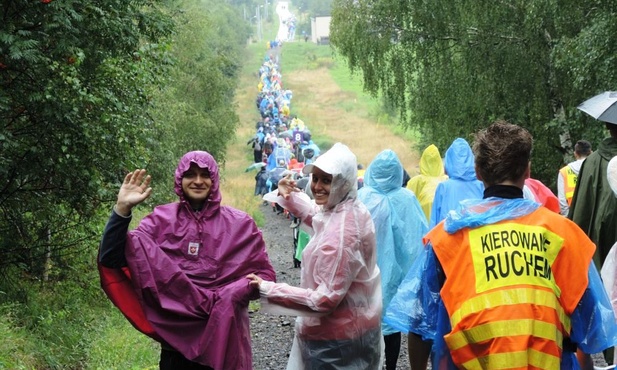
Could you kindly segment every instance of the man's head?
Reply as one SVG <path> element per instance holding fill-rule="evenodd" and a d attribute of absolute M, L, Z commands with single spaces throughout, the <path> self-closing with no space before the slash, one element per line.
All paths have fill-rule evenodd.
<path fill-rule="evenodd" d="M 185 154 L 180 160 L 175 172 L 175 193 L 180 196 L 181 200 L 188 202 L 195 209 L 201 209 L 206 202 L 213 203 L 220 203 L 221 199 L 221 195 L 219 189 L 219 177 L 218 166 L 215 159 L 208 153 L 204 151 L 193 151 Z"/>
<path fill-rule="evenodd" d="M 579 140 L 575 145 L 574 149 L 575 151 L 575 156 L 577 159 L 581 159 L 585 158 L 590 155 L 592 151 L 591 144 L 589 141 L 585 140 Z"/>
<path fill-rule="evenodd" d="M 478 179 L 484 182 L 485 187 L 498 184 L 513 185 L 523 188 L 525 178 L 529 177 L 531 152 L 533 144 L 533 138 L 527 130 L 522 127 L 500 120 L 493 123 L 487 128 L 476 133 L 473 148 L 475 159 L 475 168 Z"/>

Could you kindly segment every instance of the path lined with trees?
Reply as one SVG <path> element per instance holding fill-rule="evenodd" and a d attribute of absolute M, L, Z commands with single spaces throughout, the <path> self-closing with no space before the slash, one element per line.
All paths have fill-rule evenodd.
<path fill-rule="evenodd" d="M 124 320 L 113 314 L 107 301 L 101 299 L 94 263 L 100 233 L 114 200 L 119 183 L 127 171 L 144 165 L 156 180 L 150 206 L 174 199 L 170 176 L 181 154 L 192 149 L 206 149 L 226 166 L 225 199 L 259 217 L 260 210 L 252 205 L 253 177 L 241 174 L 247 163 L 246 141 L 254 131 L 255 79 L 239 81 L 246 42 L 251 33 L 251 19 L 242 11 L 263 4 L 254 0 L 157 2 L 121 0 L 95 3 L 72 0 L 44 0 L 27 2 L 5 1 L 0 6 L 0 316 L 0 367 L 54 368 L 123 366 L 125 357 L 132 366 L 152 363 L 148 349 Z M 576 105 L 597 92 L 617 87 L 617 2 L 609 0 L 555 2 L 550 0 L 464 5 L 444 0 L 430 2 L 362 1 L 333 0 L 331 42 L 342 55 L 333 61 L 308 50 L 302 56 L 305 69 L 285 72 L 285 82 L 294 92 L 294 106 L 324 149 L 336 141 L 345 141 L 366 166 L 387 142 L 399 155 L 411 175 L 417 162 L 417 151 L 385 125 L 375 125 L 376 117 L 356 105 L 357 94 L 338 88 L 329 66 L 347 62 L 356 72 L 362 72 L 368 91 L 379 92 L 392 109 L 401 113 L 406 126 L 421 132 L 423 143 L 435 142 L 439 148 L 446 148 L 455 136 L 467 136 L 494 118 L 502 117 L 529 128 L 536 138 L 532 175 L 551 185 L 569 150 L 566 138 L 596 141 L 605 134 L 601 125 L 575 109 Z M 301 1 L 302 9 L 329 9 L 329 0 Z M 249 109 L 233 105 L 248 96 Z M 244 177 L 237 185 L 229 179 Z"/>

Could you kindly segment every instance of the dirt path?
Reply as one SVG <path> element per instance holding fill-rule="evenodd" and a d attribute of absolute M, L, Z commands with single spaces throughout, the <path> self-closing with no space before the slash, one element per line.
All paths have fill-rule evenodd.
<path fill-rule="evenodd" d="M 348 145 L 357 156 L 359 162 L 367 166 L 370 162 L 381 150 L 389 148 L 397 152 L 405 168 L 412 174 L 418 162 L 418 154 L 412 149 L 412 144 L 393 134 L 388 127 L 377 124 L 369 118 L 365 108 L 357 104 L 357 98 L 354 94 L 342 91 L 334 81 L 326 68 L 314 70 L 298 71 L 288 74 L 283 73 L 283 83 L 285 88 L 293 90 L 292 113 L 296 110 L 302 112 L 301 118 L 308 126 L 313 136 L 327 138 L 332 142 L 340 141 Z M 244 192 L 252 194 L 254 182 L 252 177 L 242 173 L 241 169 L 246 168 L 250 164 L 251 152 L 246 143 L 255 131 L 255 123 L 259 117 L 255 104 L 257 79 L 256 71 L 249 71 L 244 73 L 237 96 L 238 113 L 242 123 L 237 132 L 237 139 L 228 149 L 227 155 L 225 191 Z M 280 369 L 285 368 L 293 337 L 294 317 L 271 315 L 265 314 L 256 309 L 251 314 L 251 337 L 252 335 L 254 370 Z M 292 256 L 293 244 L 292 231 L 289 227 L 290 221 L 282 215 L 278 215 L 268 206 L 262 206 L 258 209 L 265 215 L 265 225 L 262 230 L 270 258 L 277 273 L 277 281 L 299 286 L 299 269 L 293 267 Z M 409 369 L 405 340 L 402 346 L 398 369 L 402 370 Z"/>
<path fill-rule="evenodd" d="M 342 91 L 335 82 L 326 68 L 296 71 L 288 74 L 283 73 L 283 85 L 294 92 L 290 112 L 299 111 L 303 113 L 299 116 L 307 125 L 314 137 L 326 137 L 333 143 L 339 141 L 347 145 L 356 154 L 358 161 L 366 167 L 379 152 L 385 149 L 391 149 L 397 153 L 405 169 L 413 176 L 416 172 L 419 156 L 412 143 L 392 133 L 390 127 L 378 124 L 368 117 L 366 109 L 358 103 L 355 93 Z M 228 168 L 245 168 L 247 164 L 247 154 L 251 150 L 244 144 L 255 133 L 255 123 L 259 117 L 255 103 L 257 92 L 257 71 L 251 74 L 245 72 L 241 84 L 242 88 L 237 94 L 238 113 L 242 123 L 237 132 L 237 142 L 228 149 Z"/>
<path fill-rule="evenodd" d="M 303 113 L 301 117 L 308 125 L 313 135 L 330 138 L 333 142 L 340 141 L 348 145 L 357 156 L 359 162 L 368 165 L 374 156 L 383 149 L 390 148 L 398 154 L 408 172 L 413 176 L 418 162 L 418 154 L 413 149 L 412 144 L 391 133 L 388 127 L 375 124 L 369 117 L 364 108 L 353 103 L 356 99 L 355 95 L 341 90 L 332 79 L 327 69 L 300 71 L 283 75 L 284 86 L 293 91 L 292 110 L 297 109 Z M 259 370 L 276 370 L 285 369 L 293 337 L 294 317 L 264 314 L 256 308 L 251 313 L 251 329 L 254 369 Z M 258 114 L 254 103 L 257 92 L 257 75 L 245 73 L 237 97 L 238 113 L 243 123 L 237 132 L 237 141 L 228 149 L 226 190 L 236 186 L 244 189 L 247 194 L 252 194 L 254 182 L 252 177 L 241 173 L 234 177 L 234 173 L 243 172 L 231 169 L 244 169 L 250 162 L 251 155 L 250 148 L 244 144 L 254 133 Z M 262 230 L 270 258 L 277 273 L 277 281 L 299 286 L 299 269 L 293 267 L 292 258 L 293 241 L 292 231 L 289 227 L 290 221 L 282 215 L 278 215 L 268 206 L 261 205 L 259 209 L 265 216 L 265 225 Z M 404 335 L 397 370 L 408 370 L 409 366 L 406 339 Z M 606 365 L 600 353 L 594 356 L 594 363 L 599 366 Z"/>
<path fill-rule="evenodd" d="M 379 125 L 369 118 L 365 109 L 357 103 L 356 94 L 342 91 L 336 84 L 326 68 L 319 69 L 295 72 L 283 76 L 284 84 L 293 91 L 292 110 L 296 108 L 303 113 L 300 118 L 307 124 L 313 135 L 331 138 L 333 142 L 340 141 L 349 146 L 356 155 L 359 162 L 367 166 L 374 157 L 381 151 L 385 149 L 391 149 L 397 153 L 408 172 L 413 170 L 418 162 L 418 155 L 412 147 L 411 143 L 393 134 L 390 128 L 384 125 Z"/>

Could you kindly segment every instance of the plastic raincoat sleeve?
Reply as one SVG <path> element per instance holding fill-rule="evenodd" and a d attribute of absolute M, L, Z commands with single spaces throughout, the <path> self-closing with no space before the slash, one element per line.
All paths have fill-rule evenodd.
<path fill-rule="evenodd" d="M 571 317 L 572 327 L 571 340 L 575 342 L 582 351 L 588 354 L 598 353 L 607 348 L 617 345 L 617 325 L 614 312 L 597 270 L 593 262 L 591 262 L 588 273 L 588 286 L 580 301 Z"/>
<path fill-rule="evenodd" d="M 442 209 L 441 211 L 443 200 L 444 195 L 445 197 L 444 190 L 444 182 L 437 185 L 435 193 L 431 210 L 429 224 L 429 228 L 431 229 L 439 223 L 442 219 Z"/>
<path fill-rule="evenodd" d="M 617 310 L 617 288 L 616 284 L 617 262 L 617 243 L 615 243 L 610 250 L 602 266 L 601 271 L 601 278 L 606 291 L 608 295 L 610 301 L 614 310 Z"/>
<path fill-rule="evenodd" d="M 394 297 L 387 308 L 383 321 L 405 334 L 412 332 L 420 336 L 426 341 L 434 341 L 437 329 L 438 319 L 437 313 L 441 299 L 440 291 L 444 276 L 440 274 L 440 268 L 430 243 L 415 261 L 405 278 L 400 285 Z"/>
<path fill-rule="evenodd" d="M 310 227 L 312 224 L 312 218 L 317 212 L 319 208 L 310 198 L 306 193 L 300 192 L 295 192 L 290 195 L 290 199 L 286 200 L 281 196 L 278 195 L 278 190 L 274 190 L 263 196 L 263 199 L 269 202 L 274 202 L 286 209 L 294 215 L 302 220 L 302 223 Z"/>
<path fill-rule="evenodd" d="M 315 289 L 295 287 L 282 283 L 273 283 L 265 281 L 260 285 L 260 292 L 262 296 L 262 308 L 267 312 L 279 314 L 290 314 L 300 316 L 327 315 L 336 308 L 346 295 L 359 270 L 362 266 L 362 262 L 357 260 L 352 251 L 332 245 L 325 244 L 319 247 L 318 255 L 315 259 L 315 266 L 320 266 L 313 271 L 313 279 L 317 286 Z M 278 306 L 284 307 L 280 310 Z"/>

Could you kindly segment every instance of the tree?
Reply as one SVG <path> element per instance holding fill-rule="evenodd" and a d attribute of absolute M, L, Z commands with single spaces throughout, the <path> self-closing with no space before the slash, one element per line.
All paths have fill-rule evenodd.
<path fill-rule="evenodd" d="M 41 0 L 27 3 L 11 1 L 1 4 L 0 45 L 0 185 L 0 275 L 8 279 L 16 268 L 34 278 L 65 277 L 71 263 L 79 263 L 82 252 L 96 244 L 120 182 L 129 170 L 146 167 L 158 181 L 152 203 L 175 199 L 172 186 L 159 185 L 170 179 L 178 159 L 184 152 L 193 149 L 208 150 L 223 164 L 226 144 L 233 138 L 238 119 L 234 112 L 234 94 L 244 46 L 251 27 L 241 20 L 242 13 L 227 4 L 211 0 L 193 0 L 170 2 L 116 0 L 99 2 Z"/>
<path fill-rule="evenodd" d="M 155 44 L 170 34 L 172 22 L 152 2 L 120 0 L 106 2 L 58 1 L 42 0 L 38 2 L 4 1 L 0 7 L 2 18 L 0 25 L 0 187 L 0 268 L 16 265 L 34 276 L 40 276 L 51 254 L 60 257 L 92 235 L 93 229 L 86 221 L 96 213 L 98 203 L 111 196 L 105 191 L 107 183 L 117 181 L 118 169 L 127 168 L 147 155 L 147 147 L 139 139 L 156 129 L 156 124 L 145 114 L 148 103 L 147 86 L 156 83 L 158 77 L 150 67 L 156 62 L 161 50 Z"/>
<path fill-rule="evenodd" d="M 300 0 L 292 4 L 304 12 L 309 14 L 311 17 L 320 16 L 328 16 L 331 14 L 332 4 L 333 0 Z"/>
<path fill-rule="evenodd" d="M 234 94 L 236 89 L 245 45 L 251 31 L 250 25 L 241 19 L 242 12 L 214 0 L 208 1 L 182 1 L 174 5 L 177 25 L 175 38 L 170 52 L 173 57 L 173 68 L 170 72 L 166 84 L 156 91 L 151 112 L 153 120 L 166 123 L 163 134 L 158 143 L 159 147 L 154 154 L 154 161 L 165 165 L 153 170 L 153 177 L 160 179 L 168 179 L 170 184 L 167 188 L 173 196 L 173 178 L 167 174 L 173 173 L 178 159 L 188 150 L 206 150 L 212 154 L 222 166 L 225 161 L 225 153 L 228 142 L 233 139 L 239 120 L 235 112 Z M 157 203 L 164 200 L 156 197 Z"/>
<path fill-rule="evenodd" d="M 392 1 L 334 0 L 330 40 L 336 51 L 346 58 L 351 69 L 362 71 L 365 89 L 374 94 L 381 93 L 399 112 L 404 126 L 419 128 L 427 142 L 433 142 L 445 150 L 456 136 L 466 137 L 496 118 L 504 118 L 528 128 L 535 137 L 535 145 L 532 176 L 554 185 L 557 171 L 571 147 L 570 137 L 596 140 L 604 134 L 575 108 L 578 104 L 598 92 L 615 86 L 617 76 L 614 53 L 617 46 L 615 28 L 609 20 L 615 18 L 616 3 L 608 1 L 559 2 L 552 0 L 501 2 L 478 1 L 472 2 L 439 0 L 430 2 L 412 0 L 407 2 Z M 600 57 L 588 64 L 584 55 L 592 50 Z"/>

